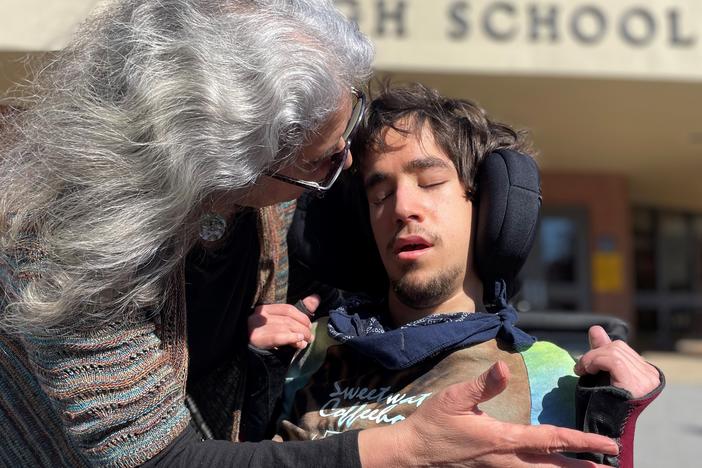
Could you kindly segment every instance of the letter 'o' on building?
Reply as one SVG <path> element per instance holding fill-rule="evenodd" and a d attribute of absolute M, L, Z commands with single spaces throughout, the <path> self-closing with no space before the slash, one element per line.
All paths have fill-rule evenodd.
<path fill-rule="evenodd" d="M 607 20 L 603 11 L 596 7 L 592 6 L 585 6 L 575 10 L 571 18 L 570 25 L 572 34 L 575 39 L 580 42 L 587 45 L 594 45 L 600 42 L 604 37 L 607 31 Z"/>
<path fill-rule="evenodd" d="M 635 8 L 628 11 L 622 16 L 619 27 L 620 33 L 624 41 L 631 45 L 640 47 L 648 45 L 654 38 L 656 34 L 656 22 L 654 17 L 649 11 L 642 8 Z"/>

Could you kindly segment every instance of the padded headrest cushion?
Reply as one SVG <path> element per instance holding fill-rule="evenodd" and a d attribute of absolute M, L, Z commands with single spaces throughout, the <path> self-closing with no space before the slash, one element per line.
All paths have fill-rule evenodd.
<path fill-rule="evenodd" d="M 532 158 L 511 150 L 499 150 L 487 156 L 481 163 L 477 178 L 477 191 L 478 221 L 476 229 L 475 262 L 477 270 L 487 293 L 493 281 L 502 279 L 509 285 L 516 276 L 526 260 L 533 243 L 539 217 L 541 202 L 540 177 L 537 165 Z"/>

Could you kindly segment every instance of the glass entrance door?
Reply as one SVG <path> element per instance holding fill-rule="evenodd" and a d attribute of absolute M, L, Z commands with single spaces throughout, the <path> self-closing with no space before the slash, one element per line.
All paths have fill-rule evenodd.
<path fill-rule="evenodd" d="M 570 208 L 547 208 L 543 209 L 533 248 L 518 278 L 521 289 L 512 301 L 520 311 L 570 310 L 585 311 L 590 310 L 590 284 L 588 246 L 588 223 L 586 211 L 582 208 L 572 207 Z"/>

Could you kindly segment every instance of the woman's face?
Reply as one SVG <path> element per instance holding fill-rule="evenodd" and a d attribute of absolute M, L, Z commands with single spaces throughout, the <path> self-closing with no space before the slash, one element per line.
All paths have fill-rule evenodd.
<path fill-rule="evenodd" d="M 322 177 L 326 174 L 315 174 L 315 171 L 324 171 L 326 166 L 324 160 L 343 148 L 345 144 L 342 136 L 348 124 L 352 111 L 351 97 L 346 97 L 327 123 L 321 127 L 319 133 L 304 146 L 297 158 L 295 163 L 279 171 L 279 173 L 297 179 L 309 180 L 318 177 Z M 236 201 L 240 206 L 262 207 L 298 198 L 305 190 L 296 186 L 264 175 L 251 187 L 243 198 Z M 345 165 L 345 169 L 351 166 L 352 158 L 349 153 Z"/>

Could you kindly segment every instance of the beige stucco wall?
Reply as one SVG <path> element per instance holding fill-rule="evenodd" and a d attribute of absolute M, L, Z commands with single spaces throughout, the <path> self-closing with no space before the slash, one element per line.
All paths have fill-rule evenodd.
<path fill-rule="evenodd" d="M 0 51 L 37 51 L 56 50 L 62 47 L 69 38 L 79 23 L 84 20 L 103 0 L 2 0 L 0 8 L 2 12 L 2 27 L 0 27 Z"/>

